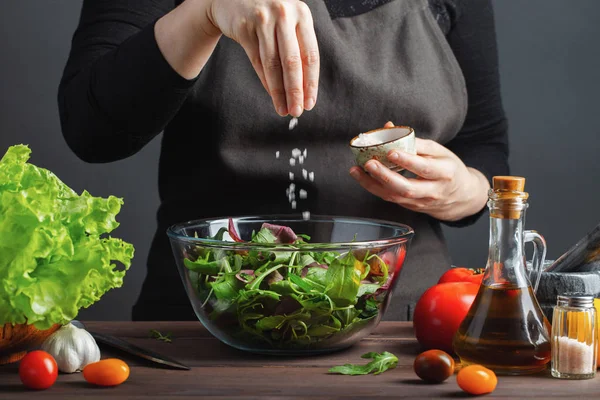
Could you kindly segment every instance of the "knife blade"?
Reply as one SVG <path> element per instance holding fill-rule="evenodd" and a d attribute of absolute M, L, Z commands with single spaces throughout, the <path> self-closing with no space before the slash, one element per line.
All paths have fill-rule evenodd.
<path fill-rule="evenodd" d="M 152 362 L 178 369 L 187 370 L 191 368 L 177 361 L 165 356 L 148 349 L 142 348 L 114 336 L 101 334 L 96 332 L 92 332 L 88 331 L 97 342 L 107 345 Z"/>
<path fill-rule="evenodd" d="M 71 323 L 78 328 L 86 329 L 97 342 L 125 352 L 138 357 L 161 365 L 184 370 L 190 370 L 190 367 L 170 358 L 150 350 L 132 344 L 124 340 L 111 335 L 107 335 L 87 330 L 84 324 L 77 320 L 72 320 Z"/>

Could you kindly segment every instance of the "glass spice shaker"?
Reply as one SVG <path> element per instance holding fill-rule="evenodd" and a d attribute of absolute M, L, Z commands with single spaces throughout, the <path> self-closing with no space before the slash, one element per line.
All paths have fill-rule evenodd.
<path fill-rule="evenodd" d="M 590 295 L 580 294 L 559 295 L 553 312 L 552 333 L 552 348 L 551 373 L 553 377 L 567 379 L 589 379 L 595 377 L 597 365 L 597 339 L 595 321 L 595 315 L 596 311 L 593 303 L 594 297 Z"/>

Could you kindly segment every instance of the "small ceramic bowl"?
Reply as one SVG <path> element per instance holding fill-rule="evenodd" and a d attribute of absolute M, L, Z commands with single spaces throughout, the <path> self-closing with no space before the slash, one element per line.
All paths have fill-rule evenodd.
<path fill-rule="evenodd" d="M 406 152 L 412 154 L 416 154 L 416 142 L 414 130 L 406 126 L 394 126 L 396 127 L 382 128 L 363 133 L 353 138 L 350 142 L 350 147 L 355 157 L 357 165 L 363 168 L 365 163 L 372 159 L 378 160 L 384 165 L 394 171 L 401 171 L 402 169 L 387 159 L 387 154 L 392 150 L 397 150 Z"/>

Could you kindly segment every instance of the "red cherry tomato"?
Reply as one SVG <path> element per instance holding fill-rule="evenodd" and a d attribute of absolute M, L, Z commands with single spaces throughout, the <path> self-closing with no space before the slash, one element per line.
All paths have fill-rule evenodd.
<path fill-rule="evenodd" d="M 129 376 L 130 372 L 129 366 L 121 360 L 115 358 L 105 359 L 94 363 L 88 364 L 83 370 L 84 379 L 89 383 L 101 386 L 116 386 L 126 381 Z"/>
<path fill-rule="evenodd" d="M 461 323 L 466 316 L 479 290 L 479 285 L 468 282 L 449 282 L 435 285 L 427 290 L 421 297 L 417 303 L 413 318 L 414 329 L 416 337 L 421 346 L 426 349 L 439 349 L 452 354 L 453 350 L 452 344 L 453 338 Z"/>
<path fill-rule="evenodd" d="M 41 390 L 51 387 L 56 381 L 58 374 L 58 369 L 56 361 L 48 352 L 38 351 L 29 352 L 20 362 L 19 369 L 19 375 L 22 382 L 25 386 L 32 389 Z"/>
<path fill-rule="evenodd" d="M 483 277 L 483 270 L 475 270 L 467 268 L 459 267 L 455 267 L 445 272 L 439 279 L 438 283 L 459 282 L 469 282 L 479 284 L 481 284 Z"/>
<path fill-rule="evenodd" d="M 494 372 L 480 365 L 468 365 L 461 369 L 457 375 L 457 384 L 462 390 L 472 395 L 480 395 L 490 393 L 494 391 L 497 385 L 497 378 Z"/>

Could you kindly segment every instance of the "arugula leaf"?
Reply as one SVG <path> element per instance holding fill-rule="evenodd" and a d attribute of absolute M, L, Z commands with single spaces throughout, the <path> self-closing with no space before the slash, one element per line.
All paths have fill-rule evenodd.
<path fill-rule="evenodd" d="M 298 276 L 293 274 L 292 274 L 288 277 L 290 281 L 295 284 L 307 293 L 314 289 L 313 288 L 309 283 L 308 283 Z"/>
<path fill-rule="evenodd" d="M 361 358 L 368 359 L 373 359 L 368 364 L 364 365 L 347 364 L 331 368 L 328 372 L 349 375 L 366 375 L 370 373 L 377 375 L 386 371 L 386 370 L 396 368 L 398 362 L 398 358 L 394 354 L 387 352 L 380 353 L 372 352 L 361 355 Z"/>
<path fill-rule="evenodd" d="M 237 296 L 239 289 L 244 285 L 233 275 L 228 274 L 223 276 L 218 280 L 209 284 L 212 289 L 215 296 L 218 300 L 234 301 Z"/>
<path fill-rule="evenodd" d="M 355 258 L 351 251 L 341 258 L 336 258 L 329 267 L 326 274 L 326 279 L 329 289 L 325 292 L 337 305 L 342 307 L 355 304 L 357 300 L 357 296 L 361 280 L 362 271 L 356 267 L 363 264 Z"/>
<path fill-rule="evenodd" d="M 321 291 L 324 291 L 327 286 L 327 270 L 323 268 L 319 267 L 308 267 L 306 275 L 303 279 L 308 282 L 313 286 L 317 288 Z"/>
<path fill-rule="evenodd" d="M 277 238 L 276 237 L 270 230 L 263 227 L 252 237 L 251 242 L 256 243 L 262 243 L 267 244 L 276 243 Z"/>
<path fill-rule="evenodd" d="M 376 292 L 381 286 L 382 285 L 376 284 L 361 284 L 358 291 L 357 296 L 358 297 L 360 297 L 366 294 L 372 294 Z"/>
<path fill-rule="evenodd" d="M 271 284 L 270 283 L 269 289 L 272 291 L 277 293 L 281 295 L 290 295 L 296 292 L 297 288 L 290 281 L 286 280 L 282 280 L 282 281 L 275 282 Z"/>

